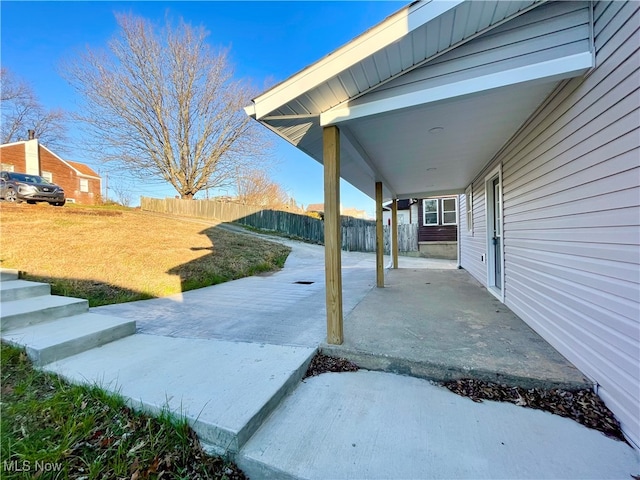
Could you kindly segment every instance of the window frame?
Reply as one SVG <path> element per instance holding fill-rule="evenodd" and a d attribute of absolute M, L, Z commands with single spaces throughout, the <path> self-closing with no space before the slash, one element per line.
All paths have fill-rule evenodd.
<path fill-rule="evenodd" d="M 52 172 L 45 171 L 41 171 L 41 177 L 51 183 L 53 183 L 53 176 Z"/>
<path fill-rule="evenodd" d="M 89 187 L 89 181 L 88 179 L 80 178 L 79 181 L 80 185 L 79 186 L 79 191 L 83 193 L 88 193 L 90 192 Z M 84 188 L 83 186 L 84 184 Z"/>
<path fill-rule="evenodd" d="M 436 226 L 440 226 L 440 204 L 439 199 L 422 199 L 422 212 L 423 226 L 429 227 Z M 427 202 L 434 202 L 436 206 L 435 212 L 436 216 L 436 223 L 426 223 L 426 217 L 427 213 L 431 214 L 435 211 L 431 210 L 427 211 L 425 206 Z"/>
<path fill-rule="evenodd" d="M 458 225 L 458 203 L 456 197 L 447 197 L 441 199 L 442 205 L 442 212 L 441 225 Z M 445 210 L 445 201 L 453 199 L 454 205 L 454 210 Z M 445 213 L 455 213 L 455 218 L 454 222 L 445 222 Z"/>
<path fill-rule="evenodd" d="M 467 222 L 467 231 L 473 235 L 473 230 L 474 232 L 473 225 L 473 185 L 469 185 L 465 191 L 466 220 Z"/>

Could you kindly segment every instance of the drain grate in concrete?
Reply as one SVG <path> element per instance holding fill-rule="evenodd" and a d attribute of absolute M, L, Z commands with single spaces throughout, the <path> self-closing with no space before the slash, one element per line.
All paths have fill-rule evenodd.
<path fill-rule="evenodd" d="M 296 284 L 309 285 L 310 285 L 314 283 L 313 281 L 296 281 L 292 283 Z"/>

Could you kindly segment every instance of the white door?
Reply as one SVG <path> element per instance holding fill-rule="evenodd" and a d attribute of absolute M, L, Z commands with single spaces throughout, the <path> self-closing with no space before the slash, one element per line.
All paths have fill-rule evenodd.
<path fill-rule="evenodd" d="M 492 267 L 494 270 L 494 285 L 497 290 L 502 290 L 502 243 L 501 220 L 501 205 L 500 184 L 499 177 L 495 177 L 492 181 L 493 195 L 492 209 L 493 225 L 492 243 L 493 251 L 493 263 Z"/>
<path fill-rule="evenodd" d="M 487 224 L 487 289 L 501 300 L 503 300 L 503 260 L 502 201 L 501 180 L 500 171 L 494 172 L 486 178 L 485 186 L 486 202 Z"/>

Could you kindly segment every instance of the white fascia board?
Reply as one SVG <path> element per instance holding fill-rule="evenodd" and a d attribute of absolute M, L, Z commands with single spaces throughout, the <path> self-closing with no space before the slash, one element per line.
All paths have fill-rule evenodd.
<path fill-rule="evenodd" d="M 251 104 L 245 107 L 244 106 L 244 110 L 247 116 L 248 116 L 255 119 L 256 117 L 256 111 L 255 104 Z"/>
<path fill-rule="evenodd" d="M 26 141 L 22 140 L 21 141 L 17 141 L 0 145 L 0 148 L 8 147 L 26 143 Z"/>
<path fill-rule="evenodd" d="M 260 119 L 278 108 L 308 91 L 318 86 L 380 50 L 395 42 L 426 23 L 438 17 L 467 0 L 430 0 L 416 2 L 404 8 L 340 48 L 254 99 L 254 110 L 255 118 Z"/>
<path fill-rule="evenodd" d="M 320 125 L 325 126 L 420 105 L 516 84 L 538 80 L 553 81 L 576 76 L 583 74 L 594 66 L 592 52 L 585 52 L 564 57 L 516 68 L 435 87 L 419 90 L 405 94 L 393 95 L 393 90 L 388 91 L 388 97 L 352 106 L 339 106 L 320 115 Z"/>

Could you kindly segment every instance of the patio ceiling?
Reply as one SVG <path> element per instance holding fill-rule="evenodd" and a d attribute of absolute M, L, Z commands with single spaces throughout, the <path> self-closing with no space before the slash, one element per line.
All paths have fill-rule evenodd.
<path fill-rule="evenodd" d="M 452 2 L 415 2 L 328 56 L 256 98 L 247 113 L 322 164 L 322 127 L 337 124 L 341 133 L 341 177 L 371 197 L 375 197 L 375 182 L 383 182 L 385 198 L 407 198 L 462 192 L 483 166 L 487 164 L 561 81 L 586 72 L 593 63 L 587 2 L 550 6 L 545 13 L 539 7 L 547 2 L 456 1 Z"/>

